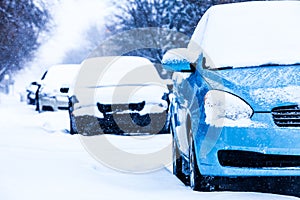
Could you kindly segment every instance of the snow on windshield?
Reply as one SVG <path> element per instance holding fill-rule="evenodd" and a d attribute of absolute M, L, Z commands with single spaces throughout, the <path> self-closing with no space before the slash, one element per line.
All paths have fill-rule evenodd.
<path fill-rule="evenodd" d="M 92 86 L 106 86 L 115 85 L 138 84 L 147 84 L 154 83 L 159 84 L 163 82 L 155 68 L 155 67 L 148 59 L 139 57 L 131 56 L 109 56 L 107 57 L 99 57 L 87 59 L 82 63 L 82 68 L 83 68 L 80 72 L 80 76 L 77 84 L 81 85 Z M 98 79 L 98 83 L 87 83 L 94 80 L 89 80 L 84 77 L 95 77 L 95 75 Z"/>
<path fill-rule="evenodd" d="M 80 68 L 80 65 L 74 64 L 69 64 L 65 65 L 56 65 L 51 67 L 46 75 L 44 80 L 43 81 L 44 83 L 52 85 L 59 85 L 64 84 L 69 85 L 71 84 L 78 73 Z"/>
<path fill-rule="evenodd" d="M 300 2 L 294 1 L 278 1 L 274 2 L 250 2 L 235 4 L 222 5 L 211 7 L 201 19 L 193 35 L 188 48 L 193 50 L 203 48 L 204 52 L 211 58 L 214 63 L 210 68 L 231 67 L 237 67 L 258 66 L 268 64 L 282 64 L 286 65 L 300 63 L 300 28 L 299 24 L 300 16 Z"/>

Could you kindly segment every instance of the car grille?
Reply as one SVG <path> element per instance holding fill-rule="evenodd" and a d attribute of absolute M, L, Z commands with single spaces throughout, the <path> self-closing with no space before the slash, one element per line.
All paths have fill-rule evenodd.
<path fill-rule="evenodd" d="M 300 110 L 299 106 L 295 105 L 291 105 L 293 106 L 287 106 L 277 107 L 272 110 L 272 114 L 274 122 L 277 126 L 282 127 L 300 127 Z"/>
<path fill-rule="evenodd" d="M 265 154 L 254 152 L 247 151 L 233 150 L 221 150 L 219 151 L 218 152 L 218 159 L 221 166 L 232 167 L 236 167 L 257 168 L 261 168 L 268 167 L 272 168 L 293 167 L 300 167 L 300 156 L 298 155 L 279 155 Z"/>

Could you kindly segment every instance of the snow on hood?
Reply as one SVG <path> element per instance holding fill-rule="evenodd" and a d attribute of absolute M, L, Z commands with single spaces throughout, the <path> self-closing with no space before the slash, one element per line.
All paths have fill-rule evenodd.
<path fill-rule="evenodd" d="M 74 112 L 76 116 L 85 115 L 94 115 L 100 118 L 104 117 L 99 111 L 96 105 L 97 103 L 106 104 L 110 104 L 114 105 L 119 104 L 123 104 L 140 103 L 145 101 L 145 106 L 142 111 L 138 112 L 142 115 L 149 113 L 160 113 L 168 108 L 168 104 L 166 100 L 162 99 L 163 95 L 169 92 L 164 86 L 151 84 L 147 85 L 126 85 L 106 86 L 94 88 L 86 88 L 83 90 L 79 90 L 80 92 L 75 93 L 76 97 L 79 102 L 74 105 Z"/>
<path fill-rule="evenodd" d="M 136 103 L 144 101 L 148 102 L 163 103 L 162 97 L 164 93 L 168 93 L 168 89 L 165 80 L 161 79 L 153 64 L 148 59 L 134 56 L 112 56 L 110 57 L 101 57 L 86 59 L 82 64 L 80 72 L 72 89 L 79 102 L 80 105 L 94 105 L 98 102 L 105 104 Z"/>
<path fill-rule="evenodd" d="M 296 104 L 300 105 L 300 65 L 296 65 L 294 66 L 273 66 L 263 67 L 241 68 L 222 70 L 215 71 L 207 70 L 203 70 L 203 76 L 213 89 L 225 90 L 240 97 L 250 104 L 255 111 L 269 111 L 278 106 Z"/>
<path fill-rule="evenodd" d="M 266 88 L 258 89 L 251 91 L 251 95 L 256 97 L 258 103 L 259 102 L 263 102 L 267 104 L 267 105 L 271 105 L 275 102 L 283 102 L 287 103 L 300 105 L 300 86 L 285 86 L 287 87 L 279 88 Z"/>
<path fill-rule="evenodd" d="M 300 2 L 294 1 L 268 1 L 266 2 L 247 2 L 213 6 L 205 14 L 200 21 L 193 35 L 189 44 L 188 49 L 199 52 L 201 47 L 214 63 L 210 68 L 257 66 L 268 64 L 281 64 L 286 65 L 300 63 L 300 28 L 299 24 L 300 16 Z"/>
<path fill-rule="evenodd" d="M 151 84 L 149 85 L 122 85 L 118 86 L 110 87 L 97 88 L 94 96 L 94 100 L 95 102 L 99 102 L 104 104 L 108 104 L 137 103 L 145 101 L 148 103 L 166 103 L 166 101 L 162 99 L 164 93 L 168 93 L 168 90 L 164 87 L 161 85 L 157 85 Z"/>

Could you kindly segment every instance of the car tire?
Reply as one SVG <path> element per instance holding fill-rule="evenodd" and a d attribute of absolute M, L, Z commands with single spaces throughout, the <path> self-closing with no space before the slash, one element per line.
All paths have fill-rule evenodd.
<path fill-rule="evenodd" d="M 190 139 L 190 143 L 189 160 L 189 167 L 190 173 L 189 177 L 190 187 L 194 190 L 201 190 L 200 184 L 201 180 L 201 174 L 200 174 L 196 159 L 194 144 L 194 143 L 191 135 Z"/>
<path fill-rule="evenodd" d="M 214 177 L 212 176 L 205 176 L 201 175 L 197 162 L 195 151 L 195 146 L 192 135 L 191 137 L 190 135 L 190 142 L 189 161 L 189 165 L 190 175 L 189 177 L 190 181 L 190 186 L 193 190 L 198 191 L 214 191 L 218 190 L 219 186 L 214 183 Z"/>
<path fill-rule="evenodd" d="M 173 133 L 172 128 L 170 128 L 172 136 L 172 141 L 173 165 L 173 174 L 179 179 L 186 185 L 189 185 L 189 177 L 185 174 L 183 172 L 184 161 L 183 157 L 180 152 L 179 148 Z"/>

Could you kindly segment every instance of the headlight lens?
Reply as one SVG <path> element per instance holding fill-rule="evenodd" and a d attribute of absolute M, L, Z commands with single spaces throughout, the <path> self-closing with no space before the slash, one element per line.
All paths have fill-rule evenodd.
<path fill-rule="evenodd" d="M 229 121 L 238 121 L 249 120 L 253 114 L 253 110 L 252 109 L 245 101 L 238 97 L 234 95 L 227 92 L 216 90 L 211 90 L 206 94 L 204 99 L 205 103 L 204 108 L 205 106 L 206 122 L 206 123 L 211 124 L 215 124 L 222 125 L 219 123 L 225 123 Z"/>

